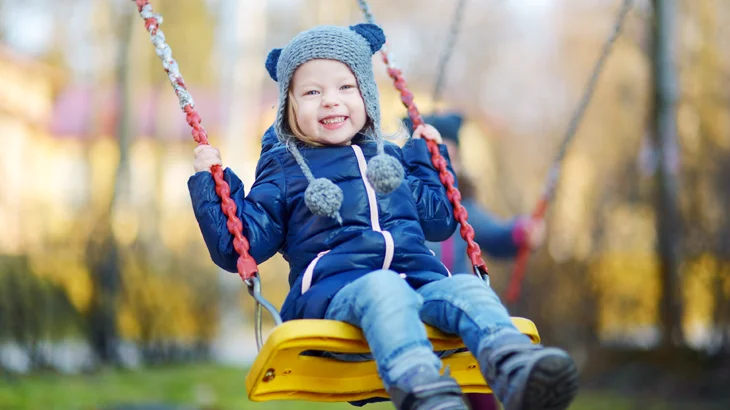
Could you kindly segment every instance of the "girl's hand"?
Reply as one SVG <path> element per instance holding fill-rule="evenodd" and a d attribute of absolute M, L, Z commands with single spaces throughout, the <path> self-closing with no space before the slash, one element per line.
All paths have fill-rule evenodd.
<path fill-rule="evenodd" d="M 525 229 L 527 245 L 528 245 L 530 249 L 534 250 L 542 246 L 545 240 L 546 232 L 546 225 L 545 220 L 541 218 L 536 220 L 531 218 L 526 224 Z"/>
<path fill-rule="evenodd" d="M 517 246 L 525 246 L 531 250 L 535 250 L 544 244 L 546 236 L 546 224 L 544 219 L 533 219 L 528 216 L 523 216 L 517 223 L 513 232 L 513 237 Z"/>
<path fill-rule="evenodd" d="M 210 172 L 210 168 L 214 165 L 222 166 L 222 162 L 219 150 L 206 144 L 207 145 L 200 145 L 194 149 L 194 160 L 193 165 L 196 172 L 205 171 Z"/>
<path fill-rule="evenodd" d="M 417 127 L 414 131 L 412 137 L 414 139 L 424 138 L 428 140 L 432 140 L 438 144 L 444 144 L 441 136 L 437 129 L 430 125 L 426 124 Z"/>

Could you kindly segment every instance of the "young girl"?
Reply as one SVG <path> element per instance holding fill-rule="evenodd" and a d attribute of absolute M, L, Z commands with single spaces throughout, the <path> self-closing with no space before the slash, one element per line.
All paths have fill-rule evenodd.
<path fill-rule="evenodd" d="M 254 184 L 246 196 L 240 179 L 228 168 L 224 172 L 251 247 L 250 254 L 260 264 L 279 251 L 290 264 L 289 282 L 291 289 L 281 309 L 282 319 L 323 318 L 347 322 L 362 328 L 384 384 L 397 409 L 466 409 L 458 384 L 449 376 L 440 374 L 441 364 L 425 334 L 424 322 L 461 337 L 479 362 L 483 375 L 507 409 L 566 409 L 577 389 L 575 365 L 565 351 L 534 345 L 514 327 L 508 314 L 493 291 L 474 274 L 451 274 L 425 245 L 425 240 L 440 241 L 450 237 L 456 227 L 453 210 L 431 160 L 423 137 L 442 143 L 439 133 L 433 127 L 419 127 L 402 149 L 381 139 L 378 95 L 372 68 L 372 56 L 386 41 L 381 29 L 375 25 L 361 24 L 349 27 L 321 26 L 299 34 L 284 48 L 271 51 L 265 67 L 279 86 L 280 102 L 274 127 L 280 144 L 269 144 L 260 156 Z M 237 257 L 209 168 L 222 162 L 218 151 L 206 145 L 195 149 L 194 174 L 188 182 L 195 214 L 213 261 L 222 268 L 235 273 Z M 440 144 L 441 154 L 448 160 L 446 149 Z"/>

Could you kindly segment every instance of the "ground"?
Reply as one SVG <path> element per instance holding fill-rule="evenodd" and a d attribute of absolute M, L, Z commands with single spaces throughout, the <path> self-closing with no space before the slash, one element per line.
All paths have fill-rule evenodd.
<path fill-rule="evenodd" d="M 333 404 L 296 402 L 282 402 L 252 403 L 246 399 L 244 379 L 247 372 L 243 369 L 210 365 L 179 365 L 131 371 L 108 370 L 92 374 L 68 376 L 47 373 L 16 377 L 0 374 L 0 409 L 35 410 L 261 410 L 269 409 L 296 410 L 333 410 L 358 409 L 344 403 Z M 730 408 L 727 402 L 702 403 L 692 400 L 680 401 L 647 395 L 636 396 L 601 390 L 593 386 L 583 390 L 570 410 L 677 410 L 682 409 L 709 410 Z M 388 402 L 366 406 L 365 410 L 377 410 L 392 409 Z"/>

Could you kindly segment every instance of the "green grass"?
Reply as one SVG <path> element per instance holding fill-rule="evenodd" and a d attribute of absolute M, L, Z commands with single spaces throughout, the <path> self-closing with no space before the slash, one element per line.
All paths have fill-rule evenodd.
<path fill-rule="evenodd" d="M 134 371 L 109 370 L 88 375 L 63 376 L 49 373 L 9 378 L 0 378 L 0 409 L 35 410 L 96 410 L 121 404 L 142 403 L 161 403 L 197 406 L 202 409 L 219 410 L 262 410 L 266 409 L 297 410 L 321 410 L 357 409 L 345 403 L 329 404 L 285 401 L 279 402 L 253 403 L 246 399 L 245 386 L 246 370 L 212 365 L 181 365 Z M 649 410 L 672 409 L 668 405 L 655 402 L 637 401 L 606 393 L 582 392 L 570 410 L 624 410 L 645 409 Z M 365 410 L 381 410 L 394 408 L 388 402 L 366 406 Z M 707 407 L 693 406 L 683 408 L 703 409 Z"/>

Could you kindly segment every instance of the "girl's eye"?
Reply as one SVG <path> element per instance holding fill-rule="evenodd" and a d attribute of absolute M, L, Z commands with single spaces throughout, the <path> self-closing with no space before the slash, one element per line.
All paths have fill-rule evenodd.
<path fill-rule="evenodd" d="M 307 91 L 303 94 L 306 95 L 315 95 L 319 92 L 315 90 L 309 90 L 311 91 Z"/>
<path fill-rule="evenodd" d="M 340 88 L 343 90 L 345 90 L 355 88 L 355 86 L 353 85 L 347 84 L 349 85 L 344 85 Z"/>

